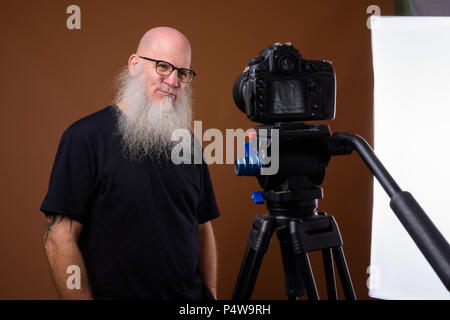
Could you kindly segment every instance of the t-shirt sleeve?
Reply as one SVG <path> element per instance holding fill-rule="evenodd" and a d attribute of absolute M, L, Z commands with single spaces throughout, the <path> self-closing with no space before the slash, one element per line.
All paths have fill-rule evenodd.
<path fill-rule="evenodd" d="M 208 221 L 221 216 L 217 205 L 214 191 L 207 164 L 203 162 L 201 166 L 202 193 L 202 199 L 199 208 L 198 215 L 198 219 L 200 225 Z"/>
<path fill-rule="evenodd" d="M 64 132 L 60 142 L 51 173 L 48 191 L 44 199 L 40 209 L 45 215 L 56 214 L 61 214 L 72 218 L 81 223 L 85 223 L 90 210 L 93 197 L 95 177 L 95 157 L 87 139 L 81 128 L 75 129 L 71 127 Z"/>

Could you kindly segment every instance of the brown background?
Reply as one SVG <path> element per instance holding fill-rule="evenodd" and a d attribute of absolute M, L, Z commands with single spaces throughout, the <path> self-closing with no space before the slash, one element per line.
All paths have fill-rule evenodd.
<path fill-rule="evenodd" d="M 113 98 L 112 80 L 134 51 L 141 36 L 151 27 L 163 25 L 178 28 L 190 39 L 193 49 L 192 67 L 199 74 L 193 83 L 195 119 L 203 121 L 203 129 L 250 128 L 254 126 L 234 105 L 231 94 L 232 84 L 248 61 L 263 48 L 277 41 L 291 41 L 305 58 L 331 60 L 337 74 L 337 114 L 335 120 L 329 122 L 333 131 L 345 131 L 358 134 L 373 142 L 373 80 L 371 62 L 370 31 L 366 26 L 366 8 L 374 3 L 380 6 L 382 15 L 393 15 L 393 1 L 364 0 L 344 1 L 242 1 L 19 1 L 2 0 L 0 4 L 1 64 L 1 141 L 0 262 L 0 299 L 53 299 L 57 297 L 49 273 L 43 250 L 44 218 L 38 209 L 47 189 L 51 168 L 61 134 L 72 122 L 107 105 Z M 332 158 L 323 186 L 325 198 L 320 201 L 320 209 L 336 216 L 344 241 L 344 248 L 358 298 L 367 298 L 366 273 L 370 258 L 372 191 L 372 177 L 357 155 Z M 214 222 L 219 252 L 219 299 L 229 299 L 239 270 L 249 229 L 255 214 L 266 212 L 265 206 L 254 205 L 250 199 L 250 192 L 259 189 L 255 178 L 234 176 L 233 165 L 211 165 L 210 170 L 222 216 Z M 278 243 L 275 237 L 263 263 L 253 295 L 254 299 L 284 299 L 284 280 Z M 75 3 L 81 7 L 81 30 L 67 30 L 66 25 L 66 7 Z M 323 273 L 318 254 L 312 254 L 312 262 L 321 295 L 325 298 Z"/>

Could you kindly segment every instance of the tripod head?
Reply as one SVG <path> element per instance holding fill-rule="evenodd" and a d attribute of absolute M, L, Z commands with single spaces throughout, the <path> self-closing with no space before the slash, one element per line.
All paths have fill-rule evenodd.
<path fill-rule="evenodd" d="M 328 164 L 332 155 L 351 153 L 351 149 L 340 148 L 336 140 L 332 138 L 330 129 L 327 125 L 307 124 L 301 122 L 291 123 L 276 123 L 272 125 L 260 125 L 255 128 L 257 137 L 245 145 L 246 157 L 236 159 L 235 166 L 235 172 L 239 175 L 256 176 L 260 186 L 264 190 L 262 194 L 270 214 L 275 215 L 298 216 L 303 217 L 315 214 L 318 204 L 318 200 L 323 198 L 323 190 L 319 187 L 323 182 Z M 269 165 L 269 155 L 271 159 L 278 157 L 279 167 L 276 174 L 264 175 L 264 167 Z M 272 148 L 274 143 L 278 143 L 277 148 Z M 278 142 L 274 142 L 273 137 L 278 138 Z M 257 145 L 253 146 L 255 139 Z M 278 155 L 273 154 L 278 151 Z M 278 134 L 273 135 L 274 131 Z"/>

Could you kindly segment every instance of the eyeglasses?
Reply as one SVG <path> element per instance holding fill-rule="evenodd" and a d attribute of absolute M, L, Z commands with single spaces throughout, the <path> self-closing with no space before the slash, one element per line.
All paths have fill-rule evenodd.
<path fill-rule="evenodd" d="M 161 75 L 165 76 L 169 76 L 174 70 L 178 70 L 178 79 L 182 82 L 188 83 L 192 81 L 196 74 L 193 70 L 188 69 L 184 68 L 178 68 L 171 64 L 171 63 L 161 60 L 157 60 L 141 56 L 138 56 L 141 58 L 147 60 L 152 61 L 156 63 L 155 68 L 156 72 Z"/>

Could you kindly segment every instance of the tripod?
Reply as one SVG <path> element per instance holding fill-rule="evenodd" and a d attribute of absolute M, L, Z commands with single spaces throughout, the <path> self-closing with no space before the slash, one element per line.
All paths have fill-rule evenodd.
<path fill-rule="evenodd" d="M 250 299 L 263 258 L 268 249 L 272 236 L 275 231 L 280 244 L 285 277 L 285 292 L 289 300 L 296 300 L 297 297 L 307 295 L 310 300 L 318 300 L 319 298 L 308 255 L 311 251 L 322 250 L 328 299 L 337 300 L 337 294 L 332 256 L 334 258 L 343 290 L 346 299 L 352 300 L 356 299 L 344 255 L 341 236 L 334 218 L 323 212 L 315 212 L 317 201 L 305 201 L 311 205 L 300 209 L 296 214 L 290 215 L 271 214 L 257 215 L 254 220 L 249 234 L 247 247 L 232 297 L 233 300 L 246 300 Z M 322 193 L 320 188 L 315 188 L 318 192 Z"/>
<path fill-rule="evenodd" d="M 411 194 L 400 188 L 363 138 L 347 133 L 332 134 L 326 125 L 307 125 L 303 123 L 277 123 L 273 125 L 259 125 L 256 130 L 279 129 L 279 171 L 273 175 L 261 175 L 259 169 L 267 156 L 267 152 L 262 152 L 259 157 L 252 153 L 250 142 L 245 143 L 245 158 L 236 159 L 235 172 L 239 175 L 256 176 L 260 185 L 264 190 L 264 196 L 270 214 L 256 216 L 248 238 L 248 244 L 237 281 L 231 299 L 250 299 L 263 258 L 268 249 L 272 235 L 276 231 L 280 243 L 285 276 L 286 295 L 291 299 L 307 294 L 310 299 L 319 299 L 308 257 L 309 252 L 322 249 L 328 296 L 330 300 L 337 299 L 332 255 L 334 258 L 346 299 L 356 299 L 342 248 L 342 240 L 334 218 L 316 210 L 318 199 L 323 197 L 321 188 L 317 187 L 323 182 L 325 171 L 331 156 L 348 155 L 356 151 L 390 198 L 390 206 L 400 221 L 448 290 L 450 291 L 450 245 Z M 272 145 L 271 137 L 258 134 L 263 145 Z M 255 202 L 265 202 L 262 198 Z"/>

